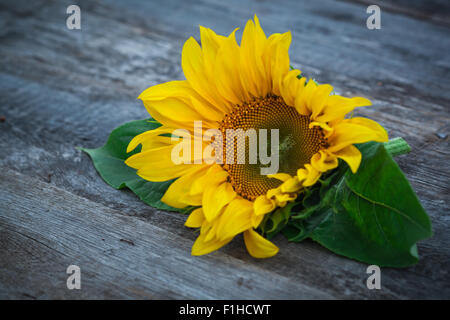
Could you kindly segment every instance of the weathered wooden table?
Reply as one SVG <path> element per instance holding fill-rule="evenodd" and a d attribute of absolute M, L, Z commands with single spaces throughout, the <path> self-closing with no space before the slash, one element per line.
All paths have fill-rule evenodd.
<path fill-rule="evenodd" d="M 450 172 L 449 130 L 450 90 L 450 9 L 447 1 L 285 1 L 170 1 L 0 1 L 0 298 L 38 299 L 119 298 L 266 298 L 281 299 L 318 298 L 450 298 L 449 176 Z M 198 25 L 205 25 L 224 35 L 243 25 L 257 13 L 267 33 L 293 31 L 293 41 L 290 49 L 292 64 L 322 83 L 332 83 L 341 94 L 366 96 L 374 102 L 374 107 L 362 109 L 358 113 L 379 120 L 388 130 L 391 137 L 403 136 L 413 148 L 412 153 L 397 159 L 432 219 L 434 237 L 418 244 L 421 260 L 417 265 L 404 269 L 381 269 L 381 291 L 366 288 L 366 265 L 335 255 L 312 241 L 297 244 L 289 243 L 281 236 L 274 240 L 281 249 L 277 256 L 268 260 L 255 260 L 248 255 L 240 237 L 218 252 L 202 257 L 190 257 L 190 248 L 197 234 L 183 226 L 186 217 L 177 213 L 161 212 L 145 205 L 131 192 L 113 190 L 99 177 L 87 155 L 77 150 L 76 146 L 95 147 L 102 145 L 113 128 L 129 120 L 147 118 L 147 113 L 136 97 L 148 86 L 183 77 L 180 62 L 182 44 L 191 34 L 198 38 Z M 366 28 L 367 5 L 374 2 L 381 6 L 381 30 L 370 30 Z M 66 28 L 66 8 L 74 2 L 81 7 L 81 31 Z M 81 267 L 81 290 L 68 290 L 66 269 L 70 264 Z"/>

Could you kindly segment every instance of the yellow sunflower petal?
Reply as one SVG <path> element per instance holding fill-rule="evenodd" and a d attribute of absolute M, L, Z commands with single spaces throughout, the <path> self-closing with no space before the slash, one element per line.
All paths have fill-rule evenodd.
<path fill-rule="evenodd" d="M 259 19 L 255 13 L 254 17 L 255 25 L 255 33 L 257 34 L 255 47 L 259 49 L 255 50 L 255 63 L 260 76 L 261 81 L 259 85 L 260 95 L 264 96 L 271 92 L 271 87 L 270 78 L 266 78 L 267 70 L 265 70 L 264 57 L 264 51 L 267 46 L 267 38 L 260 24 Z M 261 56 L 258 55 L 261 54 Z"/>
<path fill-rule="evenodd" d="M 191 254 L 195 256 L 203 255 L 219 249 L 228 243 L 232 240 L 232 238 L 223 240 L 211 239 L 213 240 L 207 241 L 205 240 L 206 236 L 206 234 L 200 234 L 196 241 L 195 242 L 192 248 Z"/>
<path fill-rule="evenodd" d="M 284 182 L 290 179 L 291 177 L 291 175 L 284 173 L 277 173 L 275 174 L 271 174 L 267 176 L 270 178 L 274 178 L 276 179 Z"/>
<path fill-rule="evenodd" d="M 204 241 L 207 242 L 212 241 L 210 240 L 216 239 L 221 240 L 218 238 L 216 238 L 217 231 L 219 224 L 217 223 L 213 223 L 211 227 L 206 234 Z"/>
<path fill-rule="evenodd" d="M 334 130 L 329 124 L 322 122 L 321 122 L 314 121 L 309 124 L 309 128 L 313 128 L 314 126 L 318 126 L 323 129 L 324 137 L 327 138 L 333 134 Z"/>
<path fill-rule="evenodd" d="M 232 201 L 228 204 L 223 213 L 220 217 L 218 223 L 215 224 L 218 226 L 216 233 L 218 239 L 223 240 L 232 237 L 246 230 L 252 226 L 252 221 L 253 207 L 251 202 L 244 199 L 240 198 Z"/>
<path fill-rule="evenodd" d="M 317 170 L 321 172 L 325 172 L 332 169 L 336 168 L 338 165 L 338 161 L 337 157 L 332 154 L 326 152 L 322 150 L 321 149 L 318 153 L 314 154 L 312 158 L 311 159 L 311 165 Z"/>
<path fill-rule="evenodd" d="M 155 166 L 155 168 L 150 169 L 146 168 L 140 169 L 135 173 L 139 176 L 145 180 L 155 182 L 161 182 L 171 180 L 179 177 L 188 172 L 190 168 L 190 165 L 178 165 L 174 166 Z"/>
<path fill-rule="evenodd" d="M 270 51 L 268 52 L 271 70 L 272 88 L 272 93 L 276 95 L 281 95 L 281 89 L 283 85 L 282 81 L 289 71 L 290 67 L 290 63 L 289 56 L 288 52 L 292 37 L 290 32 L 288 32 L 277 36 L 273 35 L 269 38 L 269 44 L 268 49 Z"/>
<path fill-rule="evenodd" d="M 147 110 L 152 117 L 164 125 L 175 128 L 183 128 L 187 122 L 191 127 L 194 120 L 202 120 L 203 116 L 198 113 L 190 103 L 189 98 L 191 91 L 189 84 L 185 81 L 173 81 L 156 85 L 145 90 L 138 98 L 142 100 Z M 209 119 L 203 119 L 206 121 Z"/>
<path fill-rule="evenodd" d="M 185 226 L 187 227 L 194 228 L 200 228 L 205 219 L 203 213 L 202 208 L 198 208 L 194 210 L 191 213 L 185 223 Z"/>
<path fill-rule="evenodd" d="M 320 177 L 321 173 L 321 172 L 317 170 L 309 164 L 305 164 L 305 168 L 302 168 L 297 171 L 297 175 L 299 180 L 302 181 L 303 186 L 307 187 L 310 186 L 314 185 Z"/>
<path fill-rule="evenodd" d="M 293 177 L 288 180 L 287 180 L 280 186 L 281 190 L 281 192 L 286 193 L 294 193 L 299 191 L 302 187 L 302 185 L 299 180 L 298 177 Z"/>
<path fill-rule="evenodd" d="M 296 199 L 297 195 L 296 193 L 284 193 L 282 192 L 275 195 L 275 201 L 277 206 L 279 207 L 283 207 L 289 202 L 291 202 Z"/>
<path fill-rule="evenodd" d="M 164 195 L 161 200 L 164 203 L 175 208 L 183 208 L 190 205 L 195 206 L 201 205 L 201 197 L 191 195 L 190 191 L 194 182 L 203 177 L 206 173 L 210 166 L 206 165 L 194 165 L 182 176 L 172 183 L 166 191 Z"/>
<path fill-rule="evenodd" d="M 174 129 L 162 126 L 161 127 L 151 130 L 145 132 L 134 137 L 130 142 L 127 147 L 126 153 L 128 153 L 135 149 L 140 144 L 144 145 L 145 143 L 147 149 L 149 149 L 153 146 L 154 147 L 158 147 L 169 146 L 171 143 L 171 139 L 168 137 L 159 137 L 160 134 L 170 134 Z M 157 138 L 163 138 L 165 139 L 158 140 Z M 162 143 L 163 140 L 166 143 Z"/>
<path fill-rule="evenodd" d="M 217 88 L 221 95 L 227 98 L 231 102 L 236 105 L 243 103 L 245 101 L 249 100 L 250 97 L 241 82 L 239 64 L 240 54 L 239 47 L 235 39 L 235 29 L 232 33 L 219 49 L 217 56 L 215 83 Z"/>
<path fill-rule="evenodd" d="M 275 201 L 269 199 L 264 195 L 260 195 L 254 202 L 254 211 L 255 215 L 263 215 L 272 211 L 275 209 Z"/>
<path fill-rule="evenodd" d="M 369 128 L 374 132 L 376 133 L 377 137 L 380 141 L 376 140 L 378 142 L 384 142 L 388 141 L 388 135 L 385 129 L 377 122 L 373 120 L 367 118 L 361 117 L 352 117 L 354 118 L 344 120 L 340 123 L 350 123 L 356 125 L 365 126 L 363 127 Z"/>
<path fill-rule="evenodd" d="M 332 86 L 328 84 L 323 84 L 318 86 L 317 86 L 309 102 L 309 109 L 312 110 L 311 119 L 315 119 L 322 113 L 325 106 L 325 104 L 330 96 L 330 94 L 333 90 Z"/>
<path fill-rule="evenodd" d="M 342 159 L 348 164 L 351 169 L 352 173 L 356 173 L 358 169 L 361 162 L 362 156 L 360 151 L 355 146 L 351 145 L 349 146 L 344 148 L 334 153 L 337 157 Z"/>
<path fill-rule="evenodd" d="M 357 107 L 370 106 L 371 104 L 370 100 L 365 98 L 359 97 L 348 98 L 337 95 L 333 95 L 328 98 L 323 109 L 322 114 L 315 117 L 314 120 L 320 122 L 328 122 L 337 119 L 343 119 L 345 115 L 352 111 Z"/>
<path fill-rule="evenodd" d="M 202 224 L 200 228 L 200 233 L 206 235 L 212 227 L 213 226 L 213 222 L 210 222 L 205 219 Z"/>
<path fill-rule="evenodd" d="M 191 187 L 190 191 L 190 195 L 194 195 L 203 194 L 203 190 L 204 191 L 208 181 L 210 181 L 210 177 L 215 173 L 219 172 L 223 170 L 220 165 L 212 165 L 204 176 L 200 177 L 194 181 Z"/>
<path fill-rule="evenodd" d="M 197 94 L 192 94 L 190 98 L 192 106 L 197 112 L 204 117 L 198 119 L 206 122 L 208 128 L 214 128 L 215 126 L 210 124 L 221 120 L 225 114 L 223 110 L 216 108 L 203 98 Z M 203 120 L 207 119 L 208 121 Z"/>
<path fill-rule="evenodd" d="M 280 193 L 281 193 L 281 188 L 272 188 L 274 189 L 269 189 L 266 194 L 266 195 L 268 199 L 272 199 L 274 200 L 276 195 Z"/>
<path fill-rule="evenodd" d="M 279 248 L 252 229 L 249 229 L 244 232 L 244 240 L 248 251 L 253 257 L 258 258 L 268 258 L 273 256 L 277 254 L 279 250 Z"/>
<path fill-rule="evenodd" d="M 253 214 L 251 218 L 251 227 L 256 228 L 259 226 L 262 221 L 264 217 L 264 215 L 257 215 Z"/>
<path fill-rule="evenodd" d="M 299 70 L 290 70 L 283 80 L 282 84 L 283 84 L 281 88 L 280 89 L 281 94 L 286 104 L 290 106 L 295 106 L 295 98 L 299 90 L 299 86 L 303 86 L 302 82 L 296 77 L 302 72 Z"/>
<path fill-rule="evenodd" d="M 246 25 L 243 32 L 240 49 L 240 70 L 242 83 L 251 95 L 257 97 L 268 95 L 270 88 L 270 84 L 266 78 L 266 73 L 263 61 L 263 53 L 266 46 L 266 37 L 261 27 L 260 27 L 258 18 L 255 15 L 255 22 L 249 20 Z"/>
<path fill-rule="evenodd" d="M 302 115 L 310 115 L 312 111 L 310 105 L 311 107 L 311 105 L 310 101 L 312 97 L 317 86 L 317 84 L 311 78 L 306 84 L 305 86 L 306 78 L 304 77 L 299 80 L 302 81 L 303 86 L 300 86 L 295 99 L 295 107 L 298 112 Z"/>
<path fill-rule="evenodd" d="M 182 68 L 186 78 L 191 87 L 201 96 L 212 105 L 226 112 L 230 110 L 230 106 L 228 101 L 222 98 L 222 97 L 218 92 L 216 86 L 210 85 L 214 83 L 214 79 L 208 76 L 208 70 L 211 58 L 212 57 L 208 56 L 209 61 L 205 64 L 204 55 L 200 46 L 195 39 L 191 37 L 184 44 L 182 52 Z M 208 54 L 212 54 L 209 50 Z"/>
<path fill-rule="evenodd" d="M 207 184 L 203 193 L 202 202 L 204 214 L 208 221 L 212 221 L 220 212 L 222 208 L 234 199 L 237 195 L 230 183 L 226 181 L 228 174 L 227 172 L 222 170 L 222 171 L 209 175 Z"/>
<path fill-rule="evenodd" d="M 217 53 L 222 44 L 226 39 L 224 36 L 217 35 L 213 30 L 200 26 L 200 34 L 201 44 L 204 61 L 205 71 L 208 76 L 209 77 L 213 76 L 216 63 L 216 59 Z"/>
<path fill-rule="evenodd" d="M 178 165 L 174 165 L 171 157 L 173 145 L 171 146 L 157 148 L 135 154 L 127 159 L 124 163 L 127 165 L 138 170 L 137 174 L 141 177 L 147 180 L 157 182 L 170 180 L 178 177 L 189 171 L 193 167 L 190 165 L 182 164 Z"/>
<path fill-rule="evenodd" d="M 364 143 L 370 141 L 384 142 L 388 141 L 388 136 L 386 130 L 381 125 L 374 121 L 366 118 L 357 117 L 350 119 L 345 119 L 335 126 L 333 135 L 329 139 L 330 146 L 327 150 L 333 153 L 353 144 Z"/>

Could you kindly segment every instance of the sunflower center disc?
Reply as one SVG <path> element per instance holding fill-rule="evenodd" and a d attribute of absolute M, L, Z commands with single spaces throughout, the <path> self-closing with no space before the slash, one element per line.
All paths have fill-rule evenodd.
<path fill-rule="evenodd" d="M 257 163 L 249 164 L 249 137 L 245 134 L 245 146 L 240 146 L 239 150 L 245 150 L 245 164 L 237 163 L 238 155 L 238 139 L 226 140 L 227 129 L 247 131 L 252 128 L 257 132 L 258 142 L 261 137 L 261 129 L 267 129 L 267 154 L 270 158 L 271 150 L 271 129 L 277 129 L 279 136 L 279 158 L 271 161 L 278 161 L 279 168 L 278 172 L 296 175 L 297 170 L 310 162 L 311 157 L 321 149 L 326 142 L 322 130 L 318 127 L 309 128 L 310 120 L 308 116 L 300 115 L 293 107 L 286 105 L 282 97 L 271 95 L 264 98 L 255 99 L 242 105 L 235 106 L 232 111 L 223 118 L 219 127 L 223 137 L 223 168 L 229 173 L 231 182 L 236 192 L 245 199 L 253 200 L 266 193 L 270 189 L 278 187 L 282 182 L 261 174 L 260 167 L 270 167 L 270 163 L 265 165 L 261 164 L 260 155 L 261 151 L 258 144 L 258 152 Z M 226 157 L 227 151 L 234 154 L 234 162 L 228 161 Z"/>

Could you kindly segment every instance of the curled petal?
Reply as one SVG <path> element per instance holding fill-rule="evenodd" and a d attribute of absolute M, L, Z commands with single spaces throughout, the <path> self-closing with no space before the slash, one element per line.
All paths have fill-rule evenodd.
<path fill-rule="evenodd" d="M 277 174 L 272 174 L 268 175 L 269 178 L 273 178 L 284 182 L 290 179 L 291 177 L 291 175 L 284 173 L 275 173 Z"/>
<path fill-rule="evenodd" d="M 185 226 L 188 227 L 193 228 L 197 228 L 201 227 L 205 219 L 203 213 L 202 208 L 197 208 L 191 213 L 185 223 Z"/>
<path fill-rule="evenodd" d="M 312 156 L 311 160 L 311 164 L 316 171 L 324 172 L 336 168 L 338 165 L 338 160 L 336 156 L 325 151 L 321 150 L 317 153 Z"/>
<path fill-rule="evenodd" d="M 201 233 L 195 242 L 192 248 L 191 254 L 195 256 L 203 255 L 219 249 L 228 243 L 233 239 L 231 238 L 223 240 L 219 240 L 215 238 L 209 241 L 206 241 L 206 234 Z"/>
<path fill-rule="evenodd" d="M 285 181 L 281 186 L 281 191 L 285 193 L 294 193 L 299 191 L 302 187 L 302 185 L 298 178 L 299 177 L 294 177 L 290 179 Z"/>
<path fill-rule="evenodd" d="M 358 169 L 361 162 L 362 157 L 361 153 L 355 146 L 351 145 L 347 147 L 342 149 L 337 152 L 335 152 L 335 155 L 339 158 L 343 159 L 349 166 L 352 172 L 356 173 Z"/>
<path fill-rule="evenodd" d="M 297 175 L 299 180 L 302 181 L 303 186 L 307 187 L 310 186 L 314 185 L 320 177 L 321 173 L 317 170 L 313 168 L 310 164 L 306 164 L 304 168 L 300 169 L 297 171 Z"/>
<path fill-rule="evenodd" d="M 269 199 L 264 195 L 260 195 L 254 202 L 254 211 L 256 215 L 263 215 L 272 211 L 275 209 L 275 201 Z"/>
<path fill-rule="evenodd" d="M 258 258 L 268 258 L 273 256 L 279 252 L 279 248 L 271 242 L 263 237 L 253 229 L 250 229 L 244 232 L 244 240 L 248 251 L 253 257 Z"/>

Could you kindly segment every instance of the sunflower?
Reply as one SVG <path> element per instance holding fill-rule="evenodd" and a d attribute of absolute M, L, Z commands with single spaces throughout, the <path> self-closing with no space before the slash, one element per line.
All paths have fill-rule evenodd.
<path fill-rule="evenodd" d="M 152 117 L 162 124 L 159 128 L 138 135 L 129 144 L 127 152 L 134 150 L 138 145 L 142 145 L 141 151 L 128 158 L 125 164 L 137 170 L 137 174 L 144 179 L 155 182 L 173 180 L 161 201 L 175 208 L 196 207 L 185 222 L 186 227 L 199 228 L 200 233 L 192 248 L 192 255 L 203 255 L 218 249 L 230 242 L 237 235 L 242 233 L 248 251 L 254 258 L 269 258 L 278 252 L 278 248 L 256 231 L 266 214 L 293 201 L 306 188 L 315 184 L 322 174 L 337 167 L 340 159 L 346 162 L 354 174 L 361 163 L 361 152 L 353 145 L 370 141 L 384 142 L 389 139 L 383 127 L 371 120 L 359 117 L 345 118 L 354 108 L 371 104 L 369 100 L 359 97 L 347 98 L 333 93 L 333 87 L 327 84 L 318 84 L 301 76 L 300 70 L 291 69 L 288 52 L 291 40 L 290 32 L 266 36 L 256 16 L 248 21 L 243 32 L 240 47 L 235 38 L 236 29 L 228 37 L 218 35 L 210 29 L 200 27 L 201 47 L 192 36 L 185 42 L 182 52 L 182 67 L 186 80 L 163 83 L 146 89 L 139 97 Z M 194 140 L 202 139 L 194 131 L 194 121 L 202 121 L 204 131 L 212 128 L 223 132 L 228 129 L 279 129 L 279 172 L 271 175 L 262 175 L 257 164 L 222 164 L 201 159 L 204 153 L 194 155 L 193 163 L 174 163 L 171 159 L 172 150 L 179 142 L 173 139 L 173 132 L 180 128 L 192 133 Z M 221 145 L 223 153 L 229 148 L 237 148 L 234 144 L 224 141 Z M 201 140 L 202 151 L 209 145 Z"/>

